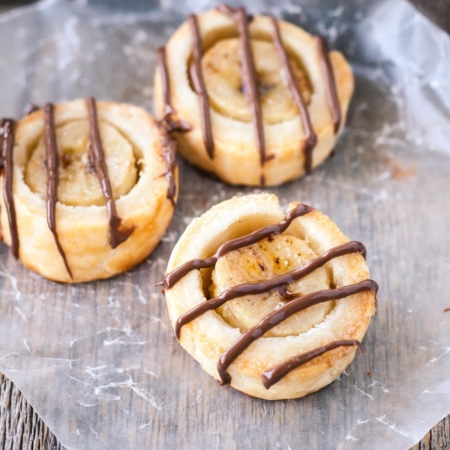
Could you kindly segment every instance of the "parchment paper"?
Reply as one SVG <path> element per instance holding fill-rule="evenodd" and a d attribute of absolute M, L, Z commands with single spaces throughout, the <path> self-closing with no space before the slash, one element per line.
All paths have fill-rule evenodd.
<path fill-rule="evenodd" d="M 28 271 L 12 258 L 5 244 L 0 246 L 0 370 L 13 380 L 66 448 L 112 449 L 137 448 L 273 448 L 408 449 L 450 411 L 450 313 L 443 310 L 450 306 L 450 217 L 449 198 L 450 156 L 450 38 L 403 1 L 337 1 L 306 0 L 299 5 L 285 0 L 247 1 L 251 12 L 271 12 L 327 37 L 332 47 L 342 50 L 350 59 L 356 78 L 356 90 L 345 131 L 336 148 L 336 155 L 306 178 L 272 190 L 285 204 L 296 199 L 309 203 L 328 214 L 348 236 L 366 243 L 372 276 L 380 285 L 378 310 L 364 341 L 366 356 L 359 356 L 340 379 L 321 391 L 300 400 L 275 402 L 253 399 L 231 389 L 219 387 L 178 345 L 171 330 L 163 297 L 151 286 L 163 276 L 170 250 L 191 219 L 226 198 L 259 190 L 233 188 L 211 179 L 180 160 L 181 192 L 174 220 L 156 251 L 138 268 L 112 280 L 73 286 L 51 283 Z M 0 16 L 0 116 L 19 116 L 25 103 L 55 102 L 94 95 L 98 98 L 134 103 L 152 111 L 152 87 L 156 48 L 164 43 L 190 10 L 200 11 L 216 3 L 209 1 L 113 2 L 47 1 Z"/>

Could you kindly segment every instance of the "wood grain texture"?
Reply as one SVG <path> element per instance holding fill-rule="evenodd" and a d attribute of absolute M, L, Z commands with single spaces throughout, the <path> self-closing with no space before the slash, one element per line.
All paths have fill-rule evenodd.
<path fill-rule="evenodd" d="M 0 448 L 3 450 L 64 450 L 64 448 L 58 441 L 54 435 L 36 413 L 21 393 L 9 379 L 0 373 Z M 431 430 L 424 437 L 420 442 L 411 448 L 411 450 L 445 450 L 450 448 L 450 414 Z"/>
<path fill-rule="evenodd" d="M 0 448 L 4 450 L 63 450 L 64 448 L 57 440 L 54 435 L 34 411 L 28 402 L 11 381 L 2 374 L 0 374 Z"/>

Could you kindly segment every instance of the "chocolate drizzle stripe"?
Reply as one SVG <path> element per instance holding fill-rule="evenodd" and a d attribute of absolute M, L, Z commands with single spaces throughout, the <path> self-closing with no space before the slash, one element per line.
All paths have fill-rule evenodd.
<path fill-rule="evenodd" d="M 163 95 L 164 107 L 164 116 L 158 123 L 164 126 L 168 133 L 175 132 L 186 132 L 192 129 L 190 125 L 185 121 L 172 118 L 177 114 L 171 103 L 170 80 L 166 57 L 166 47 L 160 47 L 157 52 L 157 64 L 161 73 Z"/>
<path fill-rule="evenodd" d="M 216 9 L 223 14 L 235 21 L 237 20 L 237 10 L 229 5 L 227 4 L 220 4 Z M 247 21 L 250 22 L 254 19 L 253 15 L 249 14 L 247 14 Z"/>
<path fill-rule="evenodd" d="M 166 168 L 165 177 L 168 184 L 167 197 L 171 202 L 174 208 L 176 203 L 175 201 L 176 197 L 177 189 L 175 178 L 175 170 L 177 166 L 176 151 L 176 141 L 170 137 L 168 133 L 164 127 L 160 126 L 161 131 L 162 135 L 162 142 L 163 154 L 164 160 L 166 164 Z"/>
<path fill-rule="evenodd" d="M 234 362 L 236 358 L 240 355 L 256 340 L 270 330 L 294 314 L 302 310 L 322 302 L 341 299 L 368 290 L 376 292 L 378 288 L 377 282 L 371 280 L 366 280 L 361 282 L 335 289 L 327 289 L 296 297 L 292 300 L 269 314 L 254 327 L 244 333 L 222 355 L 218 363 L 217 368 L 221 381 L 221 385 L 229 384 L 231 380 L 230 376 L 227 372 L 228 367 Z"/>
<path fill-rule="evenodd" d="M 281 295 L 285 292 L 286 287 L 290 284 L 308 275 L 334 258 L 348 254 L 358 252 L 365 254 L 365 248 L 362 243 L 355 241 L 351 241 L 347 243 L 331 249 L 320 256 L 310 261 L 306 264 L 291 271 L 272 279 L 256 283 L 246 283 L 234 286 L 224 291 L 218 297 L 204 301 L 180 317 L 176 322 L 175 331 L 177 339 L 180 339 L 181 329 L 183 326 L 202 315 L 208 311 L 216 309 L 224 304 L 228 301 L 242 296 L 260 294 L 279 288 L 283 288 Z"/>
<path fill-rule="evenodd" d="M 189 272 L 196 269 L 212 267 L 217 261 L 219 257 L 223 256 L 229 252 L 255 243 L 271 235 L 275 235 L 283 233 L 289 226 L 295 218 L 299 217 L 313 211 L 313 208 L 307 205 L 300 204 L 288 212 L 283 220 L 277 224 L 267 226 L 247 235 L 228 241 L 219 248 L 212 257 L 205 259 L 197 259 L 189 261 L 185 263 L 167 275 L 162 282 L 155 284 L 155 286 L 162 286 L 167 289 L 172 287 Z"/>
<path fill-rule="evenodd" d="M 35 112 L 41 109 L 41 107 L 33 103 L 29 103 L 24 107 L 23 111 L 23 115 L 26 116 L 30 115 Z"/>
<path fill-rule="evenodd" d="M 256 74 L 255 70 L 248 26 L 248 18 L 244 7 L 239 7 L 236 11 L 236 17 L 241 45 L 241 61 L 243 73 L 243 79 L 245 88 L 252 113 L 253 121 L 255 129 L 258 147 L 260 155 L 260 163 L 262 167 L 266 160 L 266 155 L 264 131 L 263 124 L 262 111 L 256 83 Z"/>
<path fill-rule="evenodd" d="M 175 208 L 176 189 L 177 190 L 174 173 L 177 166 L 176 156 L 177 150 L 176 141 L 168 135 L 174 131 L 181 132 L 191 131 L 191 127 L 187 122 L 180 120 L 174 119 L 175 111 L 171 103 L 170 80 L 167 64 L 165 47 L 160 47 L 157 52 L 157 63 L 160 71 L 162 83 L 164 106 L 164 116 L 161 120 L 157 122 L 162 134 L 162 141 L 163 155 L 166 165 L 166 169 L 165 176 L 168 184 L 167 197 Z"/>
<path fill-rule="evenodd" d="M 328 48 L 325 39 L 320 36 L 315 36 L 319 50 L 320 63 L 323 76 L 325 80 L 325 84 L 327 100 L 331 113 L 334 126 L 334 132 L 337 133 L 341 122 L 341 112 L 334 75 L 329 56 Z"/>
<path fill-rule="evenodd" d="M 173 114 L 174 110 L 171 104 L 170 80 L 167 67 L 166 52 L 165 47 L 162 47 L 157 50 L 157 63 L 160 70 L 161 77 L 162 83 L 163 94 L 164 104 L 164 114 L 166 115 Z"/>
<path fill-rule="evenodd" d="M 44 119 L 45 135 L 46 157 L 47 179 L 47 198 L 46 202 L 47 216 L 47 222 L 50 230 L 54 237 L 55 243 L 59 253 L 63 259 L 64 265 L 71 279 L 73 279 L 72 273 L 68 264 L 65 253 L 60 243 L 56 228 L 56 207 L 57 199 L 58 169 L 59 164 L 54 117 L 53 104 L 47 103 L 44 108 Z"/>
<path fill-rule="evenodd" d="M 302 123 L 305 134 L 305 138 L 303 150 L 305 157 L 304 167 L 306 173 L 310 173 L 312 166 L 312 152 L 317 142 L 317 137 L 314 131 L 311 121 L 307 106 L 296 82 L 288 57 L 287 53 L 283 45 L 278 22 L 276 18 L 272 17 L 271 19 L 273 24 L 273 42 L 281 62 L 287 83 L 294 101 L 300 113 Z"/>
<path fill-rule="evenodd" d="M 89 118 L 90 134 L 90 143 L 96 172 L 101 186 L 107 209 L 109 223 L 110 239 L 110 245 L 113 249 L 128 239 L 135 227 L 124 228 L 122 224 L 122 219 L 118 216 L 109 178 L 103 149 L 99 129 L 96 102 L 92 96 L 87 99 L 87 106 Z"/>
<path fill-rule="evenodd" d="M 3 137 L 4 129 L 4 125 L 5 119 L 1 119 L 0 122 L 0 170 L 3 169 L 4 165 L 4 158 L 3 154 L 4 154 L 3 148 L 4 136 Z"/>
<path fill-rule="evenodd" d="M 199 30 L 197 16 L 193 15 L 190 15 L 188 20 L 190 25 L 192 37 L 193 51 L 193 64 L 191 72 L 192 81 L 195 91 L 199 97 L 199 101 L 201 113 L 203 133 L 203 139 L 208 156 L 212 159 L 214 158 L 214 143 L 212 135 L 212 130 L 209 101 L 205 84 L 201 65 L 201 61 L 203 54 L 200 31 Z"/>
<path fill-rule="evenodd" d="M 3 176 L 3 194 L 8 220 L 11 238 L 11 252 L 15 259 L 17 259 L 19 255 L 19 240 L 16 216 L 15 205 L 13 195 L 13 161 L 14 133 L 15 121 L 11 119 L 3 119 L 1 123 L 2 131 L 1 135 Z"/>
<path fill-rule="evenodd" d="M 262 382 L 266 389 L 268 389 L 279 381 L 285 376 L 296 368 L 329 351 L 344 346 L 357 346 L 361 354 L 364 354 L 364 350 L 361 344 L 358 340 L 338 340 L 291 358 L 277 366 L 272 370 L 264 372 L 262 376 Z"/>

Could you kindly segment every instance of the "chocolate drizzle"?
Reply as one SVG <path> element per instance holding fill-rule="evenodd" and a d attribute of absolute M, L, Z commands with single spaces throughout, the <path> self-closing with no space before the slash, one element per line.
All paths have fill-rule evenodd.
<path fill-rule="evenodd" d="M 219 375 L 221 379 L 221 385 L 228 384 L 231 382 L 231 378 L 227 371 L 232 362 L 257 339 L 276 326 L 299 311 L 320 303 L 344 298 L 366 290 L 375 291 L 379 288 L 373 280 L 365 280 L 365 281 L 335 289 L 330 289 L 319 291 L 304 295 L 295 296 L 286 304 L 270 313 L 255 326 L 241 335 L 226 352 L 222 354 L 217 367 Z"/>
<path fill-rule="evenodd" d="M 319 50 L 320 62 L 323 75 L 325 79 L 325 83 L 327 100 L 330 110 L 334 127 L 334 132 L 337 133 L 341 122 L 341 111 L 337 93 L 336 84 L 330 60 L 326 40 L 320 36 L 315 36 Z"/>
<path fill-rule="evenodd" d="M 24 107 L 23 111 L 23 115 L 26 116 L 30 115 L 35 112 L 41 109 L 41 107 L 33 103 L 29 103 Z"/>
<path fill-rule="evenodd" d="M 248 26 L 248 18 L 244 7 L 239 7 L 236 11 L 236 17 L 241 44 L 241 53 L 243 76 L 244 88 L 248 98 L 252 113 L 253 121 L 256 133 L 258 147 L 260 155 L 260 163 L 262 167 L 266 160 L 266 153 L 264 131 L 263 124 L 262 111 L 256 83 L 256 74 L 255 70 Z"/>
<path fill-rule="evenodd" d="M 235 9 L 226 4 L 222 4 L 216 8 L 225 15 L 238 23 L 239 33 L 241 39 L 242 61 L 244 80 L 244 90 L 248 93 L 248 97 L 251 108 L 256 131 L 261 158 L 261 167 L 266 162 L 263 124 L 261 108 L 256 86 L 256 79 L 248 29 L 248 24 L 254 17 L 247 15 L 243 7 Z M 273 42 L 280 59 L 292 97 L 300 113 L 305 135 L 305 140 L 303 150 L 305 157 L 304 169 L 307 174 L 312 170 L 312 153 L 318 139 L 312 125 L 308 110 L 294 77 L 287 53 L 283 45 L 277 18 L 272 17 L 273 29 Z M 322 37 L 316 36 L 319 48 L 320 63 L 325 82 L 327 100 L 331 113 L 334 126 L 334 132 L 337 133 L 341 122 L 341 113 L 334 76 L 330 61 L 326 42 Z"/>
<path fill-rule="evenodd" d="M 223 256 L 231 251 L 253 244 L 271 235 L 277 235 L 282 233 L 287 229 L 294 219 L 310 212 L 314 209 L 308 205 L 300 204 L 288 212 L 283 220 L 277 224 L 267 226 L 247 235 L 231 240 L 220 246 L 216 252 L 212 257 L 205 259 L 197 259 L 186 262 L 166 276 L 162 282 L 155 284 L 155 286 L 162 286 L 167 289 L 173 287 L 177 282 L 191 271 L 197 269 L 212 267 L 216 264 L 218 258 Z"/>
<path fill-rule="evenodd" d="M 160 47 L 157 52 L 157 61 L 162 80 L 162 84 L 164 104 L 164 117 L 157 123 L 163 133 L 162 140 L 163 154 L 166 165 L 166 169 L 165 176 L 168 184 L 167 197 L 175 208 L 176 190 L 176 185 L 174 171 L 177 166 L 176 155 L 176 141 L 170 136 L 174 132 L 186 132 L 191 130 L 191 126 L 185 121 L 176 118 L 176 113 L 171 103 L 170 81 L 166 58 L 166 51 L 165 47 Z"/>
<path fill-rule="evenodd" d="M 216 9 L 237 23 L 239 35 L 243 78 L 243 88 L 250 106 L 260 159 L 261 168 L 267 161 L 262 109 L 258 92 L 256 74 L 248 24 L 253 20 L 253 16 L 248 14 L 244 7 L 234 8 L 225 4 L 221 4 Z M 273 42 L 281 62 L 289 90 L 300 114 L 305 135 L 303 150 L 305 156 L 304 167 L 306 173 L 311 172 L 313 160 L 313 150 L 318 140 L 309 115 L 308 109 L 294 76 L 287 53 L 283 45 L 280 29 L 277 19 L 272 17 L 273 27 Z M 202 70 L 201 61 L 203 54 L 201 35 L 199 29 L 197 16 L 191 14 L 188 20 L 191 29 L 193 56 L 189 71 L 194 90 L 199 98 L 204 146 L 209 157 L 214 159 L 214 142 L 212 132 L 210 105 Z M 191 126 L 184 121 L 174 119 L 175 111 L 171 103 L 170 88 L 170 79 L 166 59 L 165 46 L 157 51 L 157 61 L 161 73 L 164 105 L 164 117 L 161 121 L 169 132 L 183 132 L 191 130 Z M 325 40 L 317 35 L 316 37 L 319 47 L 319 56 L 326 87 L 326 94 L 332 117 L 335 134 L 339 130 L 341 119 L 341 114 L 334 77 Z M 261 175 L 260 184 L 265 185 L 265 178 Z"/>
<path fill-rule="evenodd" d="M 157 63 L 160 70 L 161 77 L 162 81 L 163 97 L 164 101 L 164 113 L 167 117 L 167 115 L 173 114 L 174 110 L 171 101 L 170 82 L 169 75 L 167 67 L 166 55 L 166 51 L 165 47 L 160 47 L 157 51 Z"/>
<path fill-rule="evenodd" d="M 117 214 L 107 171 L 104 153 L 100 137 L 95 99 L 90 97 L 87 101 L 90 130 L 90 142 L 95 170 L 98 176 L 107 205 L 110 234 L 110 246 L 115 248 L 127 239 L 133 231 L 135 227 L 127 228 L 121 227 L 121 219 Z M 64 251 L 60 243 L 56 228 L 56 213 L 59 158 L 58 153 L 54 115 L 54 107 L 52 103 L 47 103 L 44 108 L 44 132 L 46 152 L 47 188 L 47 196 L 46 203 L 48 227 L 53 235 L 57 249 L 63 259 L 64 265 L 71 279 L 74 279 Z M 18 258 L 19 241 L 13 193 L 13 154 L 15 121 L 11 119 L 1 119 L 0 144 L 1 148 L 0 161 L 0 168 L 3 168 L 3 190 L 4 200 L 7 212 L 11 237 L 11 251 L 14 257 Z M 175 195 L 173 171 L 176 166 L 176 162 L 173 148 L 163 145 L 165 151 L 164 155 L 170 174 L 166 174 L 169 184 L 169 190 L 168 195 Z M 24 114 L 30 114 L 40 108 L 32 104 Z M 170 175 L 173 181 L 169 181 Z"/>
<path fill-rule="evenodd" d="M 99 130 L 96 103 L 93 97 L 87 98 L 87 105 L 89 118 L 90 132 L 90 144 L 96 173 L 99 179 L 103 194 L 106 204 L 108 215 L 110 235 L 110 246 L 113 249 L 128 239 L 134 230 L 134 227 L 124 227 L 122 224 L 122 219 L 118 216 L 109 178 Z"/>
<path fill-rule="evenodd" d="M 212 135 L 212 129 L 210 113 L 210 108 L 208 96 L 201 66 L 201 61 L 203 53 L 200 31 L 199 30 L 197 16 L 193 15 L 190 15 L 188 20 L 191 28 L 193 51 L 193 64 L 191 72 L 191 77 L 195 92 L 199 95 L 199 100 L 201 113 L 203 134 L 203 139 L 208 156 L 213 160 L 214 154 L 214 143 Z"/>
<path fill-rule="evenodd" d="M 56 228 L 56 221 L 55 212 L 57 200 L 58 168 L 59 163 L 58 156 L 53 108 L 53 104 L 47 103 L 44 108 L 44 119 L 45 135 L 46 157 L 47 179 L 47 198 L 46 202 L 47 214 L 47 221 L 49 228 L 53 235 L 57 249 L 63 260 L 66 269 L 71 279 L 73 279 L 72 273 L 68 264 L 66 256 L 59 240 Z"/>
<path fill-rule="evenodd" d="M 364 350 L 361 344 L 358 340 L 338 340 L 291 358 L 269 371 L 264 372 L 262 376 L 262 384 L 268 389 L 279 381 L 290 372 L 296 368 L 329 351 L 344 346 L 357 346 L 361 354 L 364 354 Z"/>
<path fill-rule="evenodd" d="M 15 259 L 17 259 L 19 255 L 19 240 L 16 216 L 15 205 L 13 195 L 13 157 L 15 121 L 12 119 L 2 119 L 1 124 L 1 166 L 3 169 L 3 193 L 4 201 L 8 218 L 11 240 L 11 252 Z"/>
<path fill-rule="evenodd" d="M 282 64 L 285 77 L 293 99 L 300 113 L 301 118 L 305 134 L 305 138 L 303 150 L 305 157 L 304 167 L 306 173 L 310 173 L 312 166 L 312 152 L 317 142 L 317 137 L 314 131 L 309 114 L 307 106 L 299 89 L 294 77 L 287 53 L 283 45 L 277 18 L 272 17 L 272 21 L 274 30 L 273 37 L 274 45 L 277 51 Z"/>
<path fill-rule="evenodd" d="M 176 151 L 176 141 L 168 135 L 169 134 L 164 127 L 160 125 L 162 136 L 162 142 L 163 154 L 164 160 L 166 164 L 166 170 L 165 175 L 168 186 L 167 193 L 167 197 L 171 202 L 175 209 L 177 188 L 175 180 L 175 170 L 177 166 Z"/>
<path fill-rule="evenodd" d="M 223 14 L 235 21 L 237 20 L 237 10 L 229 5 L 227 4 L 220 4 L 216 9 Z M 253 15 L 247 14 L 247 21 L 250 22 L 253 20 Z"/>
<path fill-rule="evenodd" d="M 264 293 L 275 290 L 285 299 L 286 303 L 265 317 L 254 327 L 243 333 L 237 341 L 223 353 L 218 362 L 217 369 L 223 385 L 231 382 L 231 378 L 227 371 L 228 367 L 257 339 L 262 336 L 268 331 L 294 314 L 313 305 L 323 302 L 341 299 L 365 291 L 377 292 L 378 286 L 374 280 L 365 280 L 358 283 L 338 288 L 319 291 L 304 295 L 287 292 L 287 287 L 292 283 L 310 274 L 336 257 L 358 252 L 366 257 L 366 250 L 362 243 L 355 241 L 351 241 L 336 247 L 332 248 L 304 265 L 271 279 L 255 283 L 246 283 L 234 286 L 221 293 L 218 297 L 206 300 L 179 317 L 175 325 L 175 334 L 179 341 L 182 327 L 209 311 L 215 310 L 227 302 L 239 297 Z M 166 276 L 162 282 L 157 284 L 168 290 L 189 272 L 195 269 L 211 267 L 217 262 L 218 258 L 229 252 L 255 243 L 271 235 L 279 234 L 285 231 L 295 218 L 314 210 L 310 206 L 300 204 L 295 208 L 289 211 L 280 223 L 264 227 L 254 232 L 236 239 L 231 240 L 222 245 L 213 256 L 207 259 L 190 260 Z M 357 345 L 361 348 L 359 341 L 336 341 L 319 348 L 293 358 L 263 374 L 263 384 L 268 389 L 292 370 L 329 350 L 346 345 Z"/>
<path fill-rule="evenodd" d="M 192 129 L 190 125 L 186 121 L 175 119 L 176 113 L 171 103 L 170 80 L 166 58 L 166 51 L 165 47 L 160 47 L 157 52 L 157 63 L 161 74 L 164 106 L 164 117 L 159 123 L 164 126 L 169 133 L 176 132 L 186 132 Z"/>
<path fill-rule="evenodd" d="M 181 328 L 185 325 L 206 312 L 218 308 L 228 301 L 243 296 L 260 294 L 276 289 L 280 292 L 285 299 L 293 298 L 286 290 L 288 285 L 308 275 L 334 258 L 351 253 L 359 252 L 365 255 L 365 248 L 362 243 L 355 241 L 351 241 L 347 243 L 331 249 L 306 264 L 275 278 L 257 283 L 247 283 L 234 286 L 226 290 L 219 296 L 202 303 L 198 305 L 183 315 L 177 320 L 176 327 L 176 335 L 178 339 L 180 338 Z"/>
<path fill-rule="evenodd" d="M 243 75 L 243 88 L 248 100 L 252 114 L 253 122 L 256 134 L 258 148 L 260 155 L 260 163 L 262 167 L 267 160 L 261 103 L 258 94 L 256 73 L 254 64 L 253 55 L 248 27 L 248 23 L 253 19 L 253 16 L 247 14 L 245 8 L 241 6 L 237 10 L 226 4 L 222 4 L 217 7 L 217 10 L 236 22 L 238 27 L 239 32 L 241 55 L 241 60 Z"/>

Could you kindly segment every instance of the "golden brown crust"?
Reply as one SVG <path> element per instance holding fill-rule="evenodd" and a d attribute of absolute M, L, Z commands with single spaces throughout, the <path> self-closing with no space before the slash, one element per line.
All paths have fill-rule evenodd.
<path fill-rule="evenodd" d="M 65 253 L 74 278 L 70 279 L 47 223 L 45 198 L 33 192 L 25 182 L 24 174 L 27 162 L 43 133 L 43 111 L 38 111 L 24 118 L 17 123 L 14 152 L 13 192 L 18 224 L 19 246 L 19 256 L 25 266 L 51 280 L 67 282 L 81 282 L 110 277 L 130 269 L 143 260 L 158 244 L 173 215 L 173 205 L 167 197 L 168 183 L 164 175 L 167 169 L 163 154 L 164 132 L 145 110 L 134 106 L 109 102 L 97 102 L 99 123 L 105 122 L 116 129 L 132 146 L 139 169 L 139 177 L 133 188 L 126 194 L 116 200 L 117 211 L 125 226 L 135 227 L 131 237 L 113 250 L 109 243 L 108 217 L 105 206 L 69 206 L 58 202 L 56 208 L 56 227 L 60 243 Z M 71 121 L 87 119 L 87 109 L 84 99 L 55 105 L 55 128 Z M 10 245 L 10 233 L 2 191 L 0 195 L 1 223 L 5 242 Z M 175 179 L 179 176 L 176 170 Z"/>
<path fill-rule="evenodd" d="M 262 385 L 261 376 L 264 371 L 270 370 L 290 358 L 336 340 L 362 340 L 375 309 L 375 293 L 365 291 L 337 301 L 333 310 L 326 316 L 324 321 L 303 333 L 282 337 L 262 337 L 250 345 L 229 367 L 228 372 L 232 376 L 231 386 L 249 395 L 272 400 L 302 397 L 323 387 L 335 380 L 352 361 L 355 354 L 356 347 L 342 347 L 328 352 L 297 368 L 268 390 Z M 170 272 L 188 260 L 211 256 L 223 242 L 255 230 L 265 225 L 279 222 L 284 216 L 275 195 L 260 194 L 233 198 L 217 205 L 190 224 L 172 252 L 167 271 Z M 180 344 L 200 363 L 203 369 L 215 378 L 219 379 L 216 366 L 221 354 L 237 340 L 241 334 L 240 330 L 227 324 L 217 312 L 210 311 L 184 326 L 181 330 Z M 316 210 L 296 219 L 286 232 L 304 239 L 317 256 L 338 245 L 348 242 L 347 238 L 327 216 Z M 180 316 L 205 300 L 201 273 L 197 270 L 187 275 L 165 293 L 170 317 L 174 326 Z M 366 280 L 370 275 L 364 259 L 358 252 L 332 259 L 327 265 L 334 286 L 340 287 Z M 290 204 L 289 210 L 296 205 Z"/>
<path fill-rule="evenodd" d="M 259 154 L 252 122 L 239 121 L 221 114 L 211 108 L 211 116 L 215 155 L 212 160 L 208 157 L 203 141 L 201 118 L 198 99 L 190 84 L 187 68 L 192 56 L 192 40 L 189 25 L 186 21 L 171 37 L 166 46 L 167 67 L 170 77 L 171 102 L 179 117 L 193 126 L 190 132 L 177 135 L 180 154 L 191 163 L 208 172 L 214 172 L 217 177 L 230 184 L 260 186 L 263 175 L 267 186 L 277 185 L 297 178 L 305 174 L 305 158 L 302 148 L 305 134 L 299 114 L 293 119 L 271 124 L 263 124 L 266 143 L 266 153 L 270 159 L 261 167 Z M 324 78 L 321 69 L 317 42 L 313 36 L 293 24 L 280 20 L 279 25 L 284 44 L 289 54 L 294 54 L 303 63 L 312 85 L 313 92 L 308 109 L 318 142 L 313 152 L 312 168 L 318 166 L 329 156 L 343 127 L 354 86 L 352 71 L 343 55 L 336 51 L 329 52 L 336 83 L 337 91 L 342 114 L 340 130 L 335 135 L 330 110 L 326 97 Z M 208 49 L 217 41 L 237 35 L 237 27 L 234 21 L 215 9 L 197 16 L 204 49 Z M 249 25 L 249 31 L 252 39 L 272 40 L 273 26 L 270 17 L 256 16 Z M 164 111 L 161 75 L 157 69 L 155 76 L 154 91 L 154 110 L 157 118 L 164 117 Z"/>

